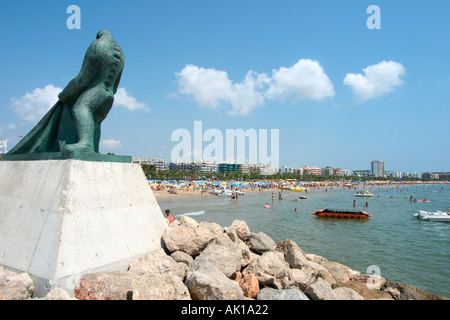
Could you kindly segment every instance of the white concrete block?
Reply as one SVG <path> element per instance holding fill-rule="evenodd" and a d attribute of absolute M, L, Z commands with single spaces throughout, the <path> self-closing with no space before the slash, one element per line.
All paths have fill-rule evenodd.
<path fill-rule="evenodd" d="M 103 270 L 114 270 L 125 271 L 127 261 L 157 249 L 161 248 L 161 236 L 167 224 L 140 166 L 136 164 L 105 162 L 95 162 L 76 160 L 44 160 L 42 161 L 0 161 L 0 264 L 13 269 L 27 272 L 31 275 L 43 280 L 47 289 L 61 285 L 62 280 L 77 274 Z"/>

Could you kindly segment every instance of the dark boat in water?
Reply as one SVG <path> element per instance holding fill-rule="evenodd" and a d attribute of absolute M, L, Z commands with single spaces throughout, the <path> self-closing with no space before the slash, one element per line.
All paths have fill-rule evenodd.
<path fill-rule="evenodd" d="M 337 209 L 321 209 L 323 210 L 318 210 L 313 213 L 315 215 L 319 217 L 341 218 L 356 219 L 365 219 L 369 217 L 372 217 L 372 215 L 366 212 L 362 211 L 349 210 Z"/>

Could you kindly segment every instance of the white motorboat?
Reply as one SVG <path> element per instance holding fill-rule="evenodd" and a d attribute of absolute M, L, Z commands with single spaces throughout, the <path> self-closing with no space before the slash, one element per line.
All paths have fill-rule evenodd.
<path fill-rule="evenodd" d="M 222 191 L 223 192 L 218 195 L 221 196 L 228 196 L 232 197 L 234 195 L 232 194 L 237 195 L 244 195 L 244 192 L 236 190 L 232 190 L 224 188 Z"/>
<path fill-rule="evenodd" d="M 446 212 L 445 212 L 438 210 L 435 212 L 431 212 L 420 210 L 419 209 L 419 213 L 413 214 L 413 216 L 425 221 L 446 221 L 450 222 L 450 215 Z"/>
<path fill-rule="evenodd" d="M 223 190 L 219 189 L 212 189 L 214 190 L 210 190 L 209 193 L 217 195 L 219 195 L 223 193 Z"/>

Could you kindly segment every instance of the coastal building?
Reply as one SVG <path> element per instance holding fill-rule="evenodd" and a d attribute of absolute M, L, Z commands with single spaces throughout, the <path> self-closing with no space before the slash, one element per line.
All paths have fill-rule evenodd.
<path fill-rule="evenodd" d="M 304 166 L 302 167 L 303 173 L 303 175 L 322 175 L 322 169 L 314 166 Z"/>
<path fill-rule="evenodd" d="M 299 169 L 285 166 L 283 166 L 279 168 L 278 172 L 281 173 L 297 173 Z"/>
<path fill-rule="evenodd" d="M 167 170 L 169 169 L 169 165 L 165 162 L 165 160 L 158 158 L 134 158 L 133 160 L 132 158 L 132 163 L 134 163 L 142 165 L 153 165 L 155 166 L 157 170 Z"/>
<path fill-rule="evenodd" d="M 224 173 L 231 172 L 241 172 L 242 164 L 230 163 L 219 163 L 218 166 L 218 172 Z"/>
<path fill-rule="evenodd" d="M 192 160 L 188 161 L 177 161 L 169 163 L 169 170 L 176 171 L 185 171 L 206 172 L 217 172 L 218 170 L 218 164 L 214 162 L 201 160 Z"/>
<path fill-rule="evenodd" d="M 369 177 L 370 175 L 370 170 L 354 170 L 353 172 L 352 170 L 352 175 L 358 177 Z"/>
<path fill-rule="evenodd" d="M 383 177 L 385 176 L 384 171 L 384 163 L 383 161 L 375 160 L 371 162 L 371 175 L 377 177 Z"/>

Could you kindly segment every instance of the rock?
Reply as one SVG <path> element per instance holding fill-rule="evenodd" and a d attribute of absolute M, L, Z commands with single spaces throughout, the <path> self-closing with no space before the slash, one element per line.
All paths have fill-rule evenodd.
<path fill-rule="evenodd" d="M 303 291 L 312 283 L 315 281 L 319 272 L 318 271 L 311 268 L 305 268 L 303 269 L 290 269 L 289 272 L 289 288 L 297 289 Z"/>
<path fill-rule="evenodd" d="M 213 233 L 206 229 L 199 227 L 195 228 L 191 228 L 184 226 L 173 226 L 165 229 L 162 235 L 162 239 L 166 247 L 169 252 L 180 251 L 187 253 L 193 257 L 195 257 L 200 254 L 203 249 L 206 248 L 209 243 L 212 242 L 215 237 Z"/>
<path fill-rule="evenodd" d="M 226 233 L 227 235 L 233 243 L 237 244 L 242 243 L 244 243 L 244 241 L 240 239 L 235 230 L 231 229 L 227 229 Z"/>
<path fill-rule="evenodd" d="M 199 227 L 199 223 L 194 219 L 188 216 L 181 216 L 180 220 L 180 224 L 183 226 L 190 228 L 195 228 Z"/>
<path fill-rule="evenodd" d="M 193 259 L 190 255 L 182 251 L 175 251 L 169 256 L 171 257 L 177 262 L 181 262 L 186 264 L 188 266 L 192 263 Z"/>
<path fill-rule="evenodd" d="M 384 291 L 388 293 L 392 296 L 394 300 L 401 300 L 401 294 L 399 290 L 395 288 L 391 287 L 388 287 L 383 290 Z"/>
<path fill-rule="evenodd" d="M 259 292 L 257 296 L 257 300 L 309 300 L 309 299 L 304 293 L 300 291 L 295 289 L 291 289 L 279 290 L 268 287 L 262 288 Z"/>
<path fill-rule="evenodd" d="M 366 283 L 365 282 L 357 281 L 347 281 L 349 282 L 335 284 L 333 287 L 335 289 L 339 287 L 346 287 L 352 289 L 362 296 L 366 300 L 393 300 L 392 296 L 388 293 L 382 291 L 378 289 L 369 289 Z"/>
<path fill-rule="evenodd" d="M 278 289 L 286 288 L 289 284 L 289 264 L 277 254 L 273 251 L 268 251 L 252 261 L 243 271 L 244 276 L 248 274 L 254 274 L 257 278 L 259 282 L 262 286 L 272 286 Z"/>
<path fill-rule="evenodd" d="M 280 252 L 281 252 L 284 254 L 285 254 L 287 250 L 294 246 L 301 250 L 297 244 L 293 241 L 288 239 L 283 241 L 282 241 L 276 244 L 275 251 Z"/>
<path fill-rule="evenodd" d="M 209 230 L 216 235 L 221 235 L 225 234 L 222 227 L 218 224 L 213 222 L 200 222 L 199 227 L 204 228 Z"/>
<path fill-rule="evenodd" d="M 321 279 L 317 279 L 317 281 L 313 282 L 304 292 L 310 299 L 315 300 L 336 300 L 336 295 L 335 295 L 331 286 L 329 283 Z"/>
<path fill-rule="evenodd" d="M 320 256 L 312 254 L 305 254 L 305 257 L 310 261 L 318 264 L 326 268 L 328 272 L 334 280 L 330 284 L 349 281 L 351 279 L 357 277 L 361 274 L 359 271 L 352 270 L 352 269 L 336 262 L 332 262 Z"/>
<path fill-rule="evenodd" d="M 185 283 L 189 290 L 190 295 L 193 300 L 242 300 L 244 297 L 242 290 L 236 282 L 228 278 L 211 263 L 208 261 L 203 261 L 200 264 L 198 261 L 194 260 L 187 272 Z"/>
<path fill-rule="evenodd" d="M 275 250 L 276 244 L 270 236 L 269 236 L 263 232 L 258 232 L 260 233 L 254 234 L 252 233 L 248 239 L 248 247 L 253 251 L 260 254 L 263 254 L 264 252 L 271 251 Z"/>
<path fill-rule="evenodd" d="M 340 287 L 332 290 L 335 295 L 337 300 L 365 300 L 363 296 L 362 296 L 358 293 L 352 289 L 345 287 Z"/>
<path fill-rule="evenodd" d="M 189 300 L 191 299 L 187 288 L 180 278 L 169 273 L 163 273 L 165 274 L 154 275 L 146 274 L 135 277 L 132 278 L 132 300 Z"/>
<path fill-rule="evenodd" d="M 245 241 L 243 242 L 247 241 L 251 234 L 250 230 L 248 226 L 245 221 L 238 220 L 234 220 L 231 225 L 227 228 L 226 232 L 227 234 L 233 231 L 235 231 L 240 240 Z"/>
<path fill-rule="evenodd" d="M 393 281 L 387 281 L 384 285 L 383 290 L 386 292 L 391 294 L 395 299 L 404 300 L 446 300 L 445 298 L 438 296 L 423 290 L 401 282 Z M 395 294 L 397 290 L 398 294 Z"/>
<path fill-rule="evenodd" d="M 131 262 L 129 266 L 128 272 L 133 274 L 137 274 L 156 275 L 167 273 L 171 273 L 178 276 L 182 280 L 184 279 L 186 272 L 187 268 L 186 264 L 181 262 L 177 262 L 170 256 L 165 253 L 163 249 L 159 249 L 161 250 L 156 250 L 146 255 Z"/>
<path fill-rule="evenodd" d="M 70 297 L 70 296 L 66 291 L 61 288 L 54 288 L 49 291 L 45 297 L 41 298 L 33 299 L 34 300 L 77 300 L 77 299 Z"/>
<path fill-rule="evenodd" d="M 290 248 L 286 251 L 285 255 L 285 259 L 289 264 L 291 268 L 296 269 L 312 269 L 317 271 L 317 277 L 321 278 L 326 281 L 331 285 L 337 282 L 335 280 L 331 275 L 326 268 L 315 262 L 308 260 L 306 256 L 301 249 L 297 246 L 290 246 Z"/>
<path fill-rule="evenodd" d="M 75 287 L 74 291 L 76 299 L 83 300 L 127 300 L 130 291 L 132 293 L 132 276 L 127 273 L 123 273 L 117 271 L 113 272 L 104 272 L 92 273 L 83 275 Z"/>
<path fill-rule="evenodd" d="M 241 288 L 245 297 L 253 299 L 256 297 L 260 289 L 259 286 L 259 282 L 254 274 L 248 274 L 240 280 L 239 281 L 239 285 Z"/>
<path fill-rule="evenodd" d="M 211 244 L 198 256 L 194 259 L 199 263 L 203 263 L 207 261 L 211 263 L 228 278 L 231 278 L 235 276 L 235 273 L 241 269 L 241 249 L 237 244 L 232 247 L 226 247 L 219 245 Z"/>
<path fill-rule="evenodd" d="M 219 234 L 215 234 L 215 237 L 212 242 L 214 244 L 216 244 L 228 247 L 232 245 L 233 245 L 233 241 L 230 238 L 226 233 L 223 233 Z"/>
<path fill-rule="evenodd" d="M 34 291 L 34 285 L 32 280 L 28 273 L 17 273 L 12 271 L 6 270 L 2 267 L 0 269 L 0 300 L 23 300 L 30 299 Z"/>

